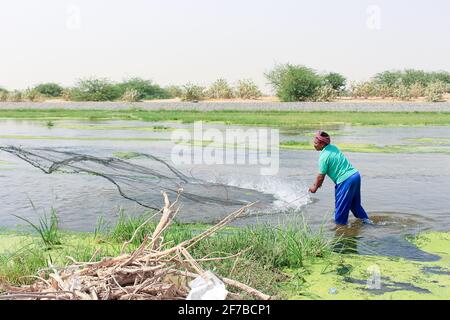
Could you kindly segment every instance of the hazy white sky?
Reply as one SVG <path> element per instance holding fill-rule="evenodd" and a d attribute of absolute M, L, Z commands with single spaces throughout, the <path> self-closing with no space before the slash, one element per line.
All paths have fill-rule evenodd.
<path fill-rule="evenodd" d="M 251 78 L 264 88 L 266 83 L 263 73 L 275 64 L 288 62 L 307 65 L 321 71 L 334 71 L 342 73 L 351 80 L 367 79 L 375 73 L 387 69 L 417 68 L 429 70 L 450 70 L 450 0 L 371 0 L 323 0 L 319 1 L 281 0 L 122 0 L 2 0 L 0 4 L 0 86 L 21 89 L 43 82 L 58 82 L 64 85 L 71 85 L 79 78 L 89 76 L 107 77 L 115 81 L 132 76 L 148 78 L 162 85 L 183 84 L 189 81 L 205 85 L 218 78 L 225 78 L 232 82 L 242 78 Z"/>

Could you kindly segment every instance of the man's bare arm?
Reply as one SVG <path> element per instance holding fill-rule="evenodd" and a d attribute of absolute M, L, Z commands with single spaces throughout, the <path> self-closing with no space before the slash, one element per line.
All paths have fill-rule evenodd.
<path fill-rule="evenodd" d="M 321 187 L 324 181 L 326 175 L 324 174 L 318 174 L 316 178 L 316 180 L 314 184 L 309 188 L 309 192 L 314 193 Z"/>

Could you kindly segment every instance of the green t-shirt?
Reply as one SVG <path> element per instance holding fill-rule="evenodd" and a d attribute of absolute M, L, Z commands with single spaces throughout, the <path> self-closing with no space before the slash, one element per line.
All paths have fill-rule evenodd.
<path fill-rule="evenodd" d="M 336 146 L 329 144 L 321 151 L 319 159 L 319 173 L 328 175 L 335 184 L 339 184 L 357 172 L 359 171 L 353 167 L 348 160 L 340 150 Z"/>

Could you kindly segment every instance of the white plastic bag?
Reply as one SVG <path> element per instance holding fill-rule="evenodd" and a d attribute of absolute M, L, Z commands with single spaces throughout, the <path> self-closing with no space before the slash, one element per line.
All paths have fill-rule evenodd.
<path fill-rule="evenodd" d="M 191 289 L 186 299 L 187 300 L 224 300 L 227 296 L 228 292 L 225 287 L 224 283 L 216 276 L 210 271 L 207 271 L 189 283 Z"/>

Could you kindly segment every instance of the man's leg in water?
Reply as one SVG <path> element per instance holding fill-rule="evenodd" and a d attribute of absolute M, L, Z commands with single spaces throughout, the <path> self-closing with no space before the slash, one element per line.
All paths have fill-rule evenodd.
<path fill-rule="evenodd" d="M 353 186 L 353 189 L 350 178 L 346 180 L 335 186 L 335 222 L 337 227 L 347 225 L 349 212 L 351 207 L 354 196 L 355 189 Z"/>
<path fill-rule="evenodd" d="M 351 178 L 352 182 L 351 180 L 352 185 L 355 190 L 354 195 L 350 209 L 355 217 L 363 220 L 363 222 L 369 222 L 369 218 L 366 212 L 362 206 L 361 203 L 361 191 L 360 193 L 361 185 L 361 178 L 359 173 L 356 173 L 356 174 L 349 178 L 349 181 Z"/>

